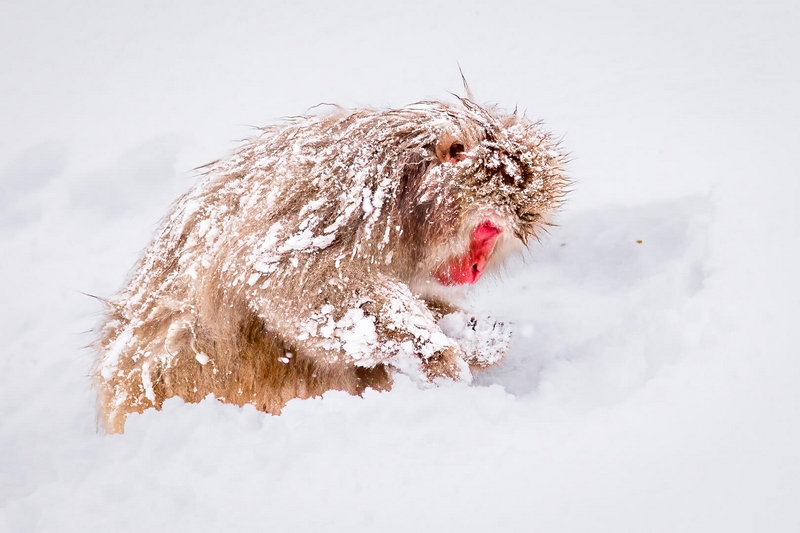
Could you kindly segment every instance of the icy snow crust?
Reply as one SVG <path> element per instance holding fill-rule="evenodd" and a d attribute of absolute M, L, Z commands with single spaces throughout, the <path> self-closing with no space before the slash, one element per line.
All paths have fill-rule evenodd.
<path fill-rule="evenodd" d="M 0 532 L 461 532 L 628 533 L 651 532 L 795 533 L 800 530 L 800 263 L 800 179 L 800 82 L 797 2 L 480 2 L 315 4 L 251 2 L 88 3 L 76 2 L 5 2 L 0 20 L 0 140 Z M 448 98 L 446 89 L 461 94 L 458 60 L 478 101 L 497 101 L 546 120 L 572 153 L 573 192 L 551 232 L 499 276 L 481 279 L 467 303 L 475 312 L 515 326 L 507 357 L 469 384 L 422 388 L 400 374 L 390 394 L 367 391 L 362 398 L 335 392 L 289 403 L 279 417 L 209 399 L 197 404 L 168 399 L 161 410 L 130 416 L 123 436 L 98 433 L 89 344 L 104 306 L 82 292 L 106 297 L 117 292 L 172 202 L 195 182 L 189 170 L 233 150 L 252 130 L 238 124 L 261 124 L 316 102 L 397 106 L 427 96 Z"/>

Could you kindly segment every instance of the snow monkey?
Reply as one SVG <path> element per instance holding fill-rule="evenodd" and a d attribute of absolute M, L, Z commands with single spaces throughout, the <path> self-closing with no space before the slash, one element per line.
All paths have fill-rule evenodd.
<path fill-rule="evenodd" d="M 360 395 L 367 388 L 389 390 L 398 371 L 423 384 L 446 380 L 470 382 L 473 371 L 496 363 L 506 352 L 511 329 L 490 319 L 477 320 L 455 307 L 457 288 L 472 284 L 541 232 L 564 196 L 568 181 L 563 172 L 564 158 L 555 140 L 537 124 L 515 114 L 506 115 L 463 98 L 457 106 L 431 100 L 392 110 L 338 110 L 325 115 L 298 118 L 262 129 L 231 156 L 203 167 L 200 181 L 175 203 L 124 289 L 109 301 L 96 346 L 98 357 L 93 371 L 101 417 L 109 432 L 122 432 L 127 414 L 160 406 L 173 395 L 195 403 L 212 394 L 221 401 L 242 405 L 250 402 L 262 411 L 278 414 L 289 399 L 314 397 L 332 388 Z"/>

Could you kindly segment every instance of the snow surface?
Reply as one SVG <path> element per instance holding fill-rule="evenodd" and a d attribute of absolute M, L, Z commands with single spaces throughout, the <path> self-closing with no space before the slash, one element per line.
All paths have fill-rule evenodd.
<path fill-rule="evenodd" d="M 0 531 L 800 531 L 800 300 L 799 267 L 800 129 L 800 10 L 795 2 L 583 2 L 527 3 L 292 3 L 200 2 L 72 3 L 6 2 L 0 20 L 0 277 L 0 341 Z M 172 200 L 193 183 L 192 169 L 226 154 L 256 126 L 327 101 L 347 106 L 403 104 L 460 91 L 459 61 L 478 100 L 517 106 L 564 136 L 575 190 L 551 235 L 496 279 L 482 279 L 470 300 L 477 311 L 514 324 L 510 355 L 472 383 L 422 390 L 402 376 L 391 393 L 368 392 L 362 399 L 334 392 L 317 399 L 290 402 L 280 418 L 207 400 L 194 406 L 170 399 L 163 410 L 130 417 L 124 435 L 107 436 L 96 431 L 87 349 L 102 306 L 83 292 L 107 297 L 116 292 Z"/>

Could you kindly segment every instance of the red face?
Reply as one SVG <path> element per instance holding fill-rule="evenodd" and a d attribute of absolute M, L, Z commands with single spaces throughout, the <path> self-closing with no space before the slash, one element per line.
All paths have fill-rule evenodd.
<path fill-rule="evenodd" d="M 444 285 L 451 285 L 473 284 L 481 277 L 489 257 L 492 253 L 497 239 L 503 231 L 490 221 L 486 220 L 477 226 L 471 236 L 469 251 L 463 256 L 455 259 L 435 274 L 436 279 Z"/>

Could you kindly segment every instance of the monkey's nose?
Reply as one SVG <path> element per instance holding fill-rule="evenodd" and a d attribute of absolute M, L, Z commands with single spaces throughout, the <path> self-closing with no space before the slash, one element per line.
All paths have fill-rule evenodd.
<path fill-rule="evenodd" d="M 472 283 L 476 282 L 480 277 L 485 269 L 486 263 L 491 252 L 485 256 L 479 256 L 473 259 L 472 269 L 472 273 L 473 277 Z"/>

